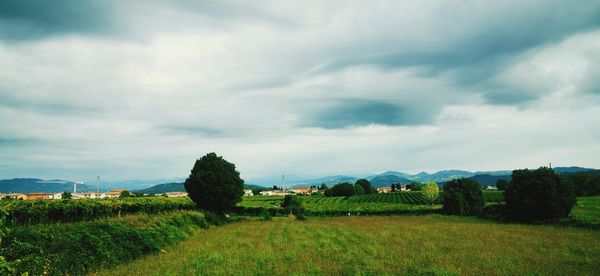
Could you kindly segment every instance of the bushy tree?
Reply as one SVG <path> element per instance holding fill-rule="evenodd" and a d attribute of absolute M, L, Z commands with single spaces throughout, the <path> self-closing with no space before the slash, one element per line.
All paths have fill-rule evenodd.
<path fill-rule="evenodd" d="M 414 181 L 412 182 L 411 183 L 407 185 L 407 188 L 411 190 L 412 191 L 420 191 L 423 186 L 423 184 L 419 182 Z"/>
<path fill-rule="evenodd" d="M 356 194 L 355 187 L 351 184 L 346 182 L 344 183 L 340 183 L 335 185 L 331 188 L 326 190 L 325 192 L 325 196 L 331 197 L 332 196 L 351 196 Z"/>
<path fill-rule="evenodd" d="M 365 194 L 365 190 L 364 189 L 361 185 L 357 184 L 354 185 L 355 193 L 357 195 L 361 195 Z"/>
<path fill-rule="evenodd" d="M 443 189 L 444 193 L 443 195 L 444 201 L 443 210 L 446 214 L 463 216 L 468 215 L 478 215 L 484 206 L 485 202 L 481 188 L 478 182 L 472 179 L 466 178 L 460 178 L 449 181 L 445 184 Z"/>
<path fill-rule="evenodd" d="M 327 190 L 328 188 L 328 186 L 324 183 L 322 183 L 319 189 L 320 190 Z"/>
<path fill-rule="evenodd" d="M 123 190 L 120 194 L 119 198 L 126 198 L 133 197 L 133 194 L 126 190 L 124 192 Z"/>
<path fill-rule="evenodd" d="M 186 190 L 190 198 L 202 209 L 221 214 L 231 209 L 241 200 L 244 193 L 243 188 L 244 181 L 240 177 L 240 173 L 236 170 L 235 165 L 225 160 L 222 156 L 218 156 L 214 153 L 209 153 L 196 161 L 190 175 L 186 180 L 184 184 Z"/>
<path fill-rule="evenodd" d="M 558 218 L 562 218 L 568 216 L 576 201 L 575 196 L 570 186 L 561 180 L 559 176 L 551 169 L 544 167 L 533 170 L 514 170 L 512 174 L 512 179 L 504 194 L 506 205 L 506 210 L 511 217 L 525 221 L 531 221 Z"/>
<path fill-rule="evenodd" d="M 61 199 L 65 200 L 72 199 L 72 194 L 69 192 L 66 191 L 61 194 Z"/>
<path fill-rule="evenodd" d="M 356 185 L 360 185 L 363 189 L 365 194 L 372 194 L 377 193 L 377 191 L 375 187 L 366 179 L 360 179 L 356 181 Z"/>
<path fill-rule="evenodd" d="M 430 182 L 426 184 L 425 184 L 421 190 L 421 192 L 426 199 L 426 200 L 432 204 L 436 201 L 435 200 L 439 197 L 439 189 L 440 191 L 438 184 L 435 182 Z"/>
<path fill-rule="evenodd" d="M 508 187 L 509 182 L 507 180 L 503 179 L 498 179 L 496 182 L 496 187 L 498 190 L 502 190 L 502 191 L 506 190 L 507 185 Z"/>
<path fill-rule="evenodd" d="M 284 198 L 283 203 L 282 201 L 281 206 L 285 211 L 290 213 L 296 215 L 302 212 L 303 212 L 303 208 L 301 198 L 297 196 L 287 195 Z"/>

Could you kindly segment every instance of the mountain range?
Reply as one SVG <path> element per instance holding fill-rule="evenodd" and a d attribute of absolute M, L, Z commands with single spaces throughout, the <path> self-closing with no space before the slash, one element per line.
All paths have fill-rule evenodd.
<path fill-rule="evenodd" d="M 412 174 L 395 171 L 387 171 L 383 173 L 361 177 L 345 175 L 338 175 L 316 178 L 305 178 L 298 176 L 285 176 L 285 182 L 283 186 L 288 188 L 315 186 L 325 184 L 329 186 L 343 182 L 355 183 L 359 178 L 367 178 L 375 187 L 384 187 L 399 183 L 406 184 L 413 182 L 428 182 L 432 181 L 443 183 L 453 179 L 462 177 L 474 179 L 482 185 L 494 185 L 498 179 L 510 180 L 511 171 L 482 171 L 472 172 L 460 170 L 444 170 L 433 173 L 421 172 L 416 174 Z M 175 191 L 184 191 L 183 184 L 184 178 L 172 178 L 168 179 L 142 180 L 112 181 L 100 181 L 100 191 L 106 191 L 114 189 L 125 189 L 133 191 L 154 194 Z M 0 180 L 0 193 L 20 193 L 73 191 L 73 185 L 71 181 L 59 180 L 44 180 L 36 178 L 16 178 Z M 281 176 L 273 176 L 246 180 L 245 188 L 259 188 L 270 187 L 274 185 L 281 186 L 282 181 Z M 573 167 L 557 167 L 553 170 L 558 173 L 569 173 L 596 170 L 591 168 Z M 83 192 L 96 190 L 95 181 L 88 181 L 89 184 L 77 184 L 77 190 Z"/>

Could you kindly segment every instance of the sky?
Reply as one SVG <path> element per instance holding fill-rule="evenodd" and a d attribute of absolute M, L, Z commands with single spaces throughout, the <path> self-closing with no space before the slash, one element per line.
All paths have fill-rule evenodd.
<path fill-rule="evenodd" d="M 286 174 L 312 177 L 343 174 L 358 175 L 394 170 L 412 173 L 449 169 L 478 170 L 508 170 L 548 165 L 600 167 L 600 1 L 322 1 L 254 1 L 62 0 L 54 1 L 0 0 L 0 178 L 29 177 L 69 179 L 145 179 L 187 177 L 196 159 L 212 151 L 235 164 L 244 179 Z"/>

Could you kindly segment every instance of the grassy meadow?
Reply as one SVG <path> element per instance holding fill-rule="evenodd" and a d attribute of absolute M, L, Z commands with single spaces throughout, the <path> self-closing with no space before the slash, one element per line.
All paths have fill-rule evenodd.
<path fill-rule="evenodd" d="M 593 224 L 600 224 L 600 196 L 592 196 L 588 197 L 581 197 L 577 198 L 577 204 L 571 212 L 570 216 L 575 220 L 580 221 L 587 222 Z"/>
<path fill-rule="evenodd" d="M 144 257 L 127 264 L 98 272 L 99 275 L 116 275 L 133 274 L 137 275 L 244 274 L 272 275 L 289 274 L 341 274 L 346 275 L 365 274 L 374 275 L 397 274 L 410 274 L 485 275 L 496 274 L 591 275 L 600 271 L 600 233 L 596 230 L 540 225 L 503 224 L 471 218 L 452 217 L 437 215 L 421 216 L 388 216 L 311 218 L 305 221 L 299 221 L 288 218 L 277 218 L 270 221 L 246 221 L 206 230 L 200 230 L 188 239 L 175 246 L 167 248 L 161 253 Z"/>

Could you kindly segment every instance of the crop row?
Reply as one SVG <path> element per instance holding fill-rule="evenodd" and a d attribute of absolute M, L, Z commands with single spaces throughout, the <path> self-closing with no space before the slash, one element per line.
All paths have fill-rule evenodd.
<path fill-rule="evenodd" d="M 67 222 L 87 220 L 97 219 L 95 218 L 118 216 L 133 213 L 156 213 L 177 210 L 188 210 L 195 209 L 196 205 L 187 197 L 177 198 L 170 198 L 151 197 L 147 198 L 108 199 L 88 200 L 36 200 L 32 201 L 14 200 L 7 204 L 0 205 L 0 211 L 4 211 L 6 215 L 6 220 L 13 223 L 22 224 L 44 223 L 51 222 Z"/>

